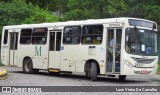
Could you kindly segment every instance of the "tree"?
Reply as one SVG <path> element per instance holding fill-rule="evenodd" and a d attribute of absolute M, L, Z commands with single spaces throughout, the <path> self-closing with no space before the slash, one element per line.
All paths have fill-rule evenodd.
<path fill-rule="evenodd" d="M 141 18 L 155 21 L 156 22 L 160 25 L 160 0 L 68 0 L 67 7 L 68 7 L 68 11 L 62 16 L 64 16 L 64 20 L 73 20 L 90 19 L 104 18 L 119 17 L 130 17 Z"/>
<path fill-rule="evenodd" d="M 31 3 L 36 6 L 38 6 L 43 9 L 48 10 L 53 12 L 54 11 L 55 12 L 60 11 L 62 13 L 68 10 L 67 5 L 66 7 L 68 0 L 26 0 L 27 3 Z"/>
<path fill-rule="evenodd" d="M 51 15 L 51 13 L 49 11 L 41 9 L 37 6 L 36 6 L 29 17 L 25 19 L 24 23 L 30 24 L 33 23 L 38 23 L 51 22 L 56 22 L 60 20 L 60 17 L 57 15 Z"/>
<path fill-rule="evenodd" d="M 106 8 L 108 3 L 105 1 L 109 1 L 107 0 L 69 0 L 67 6 L 69 10 L 69 11 L 64 14 L 64 20 L 69 20 L 73 18 L 73 20 L 88 19 L 93 19 L 105 17 L 109 14 L 106 11 L 105 13 L 105 8 Z"/>
<path fill-rule="evenodd" d="M 60 19 L 60 17 L 56 15 L 52 15 L 49 11 L 42 9 L 37 6 L 35 6 L 31 3 L 29 3 L 27 4 L 25 0 L 8 0 L 8 2 L 1 1 L 0 4 L 0 30 L 2 30 L 2 27 L 8 25 L 14 25 L 28 23 L 26 24 L 31 23 L 37 23 L 52 22 L 59 21 Z"/>
<path fill-rule="evenodd" d="M 35 7 L 31 4 L 29 4 L 27 5 L 24 0 L 15 0 L 10 3 L 0 2 L 0 15 L 1 13 L 0 18 L 0 22 L 1 20 L 0 25 L 1 25 L 0 28 L 3 28 L 1 27 L 7 25 L 22 24 L 24 20 L 28 17 L 29 17 L 32 12 L 32 9 Z"/>

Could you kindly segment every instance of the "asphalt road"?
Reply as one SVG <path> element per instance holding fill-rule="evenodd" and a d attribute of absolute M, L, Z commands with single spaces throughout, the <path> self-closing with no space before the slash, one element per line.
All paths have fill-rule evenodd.
<path fill-rule="evenodd" d="M 55 75 L 50 74 L 46 71 L 40 71 L 39 73 L 35 74 L 25 74 L 22 72 L 22 68 L 12 67 L 6 66 L 4 67 L 0 67 L 6 69 L 8 72 L 8 78 L 3 80 L 0 80 L 0 86 L 160 86 L 160 75 L 148 76 L 149 75 L 133 76 L 127 76 L 126 81 L 119 81 L 117 77 L 113 78 L 105 76 L 100 76 L 96 82 L 92 82 L 89 78 L 84 77 L 84 76 L 77 73 L 73 74 L 74 75 L 69 74 L 65 74 Z M 129 92 L 97 92 L 99 93 L 95 92 L 64 92 L 60 93 L 58 92 L 54 92 L 53 94 L 58 94 L 64 95 L 62 94 L 75 95 L 86 95 L 91 94 L 98 95 L 96 94 L 105 95 L 107 94 L 112 95 L 120 94 L 133 95 L 142 95 L 140 94 L 151 95 L 149 94 L 159 95 L 159 92 L 150 93 L 146 92 L 141 93 L 137 92 L 127 93 Z M 50 95 L 51 93 L 47 92 L 43 93 L 22 93 L 27 95 L 29 94 L 33 94 L 37 95 L 38 94 L 42 95 L 45 94 Z M 8 95 L 10 94 L 11 95 L 14 93 L 2 93 Z M 21 93 L 16 93 L 17 94 L 23 94 Z M 0 95 L 2 94 L 1 92 Z M 14 94 L 15 95 L 15 93 Z"/>

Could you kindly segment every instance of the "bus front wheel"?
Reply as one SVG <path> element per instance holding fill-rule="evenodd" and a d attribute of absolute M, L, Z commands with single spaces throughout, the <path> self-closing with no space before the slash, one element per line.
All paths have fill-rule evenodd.
<path fill-rule="evenodd" d="M 91 69 L 90 67 L 91 73 L 91 79 L 92 81 L 96 81 L 97 79 L 97 64 L 94 62 L 91 63 Z"/>
<path fill-rule="evenodd" d="M 126 75 L 119 75 L 119 80 L 124 81 L 125 81 L 126 77 Z"/>
<path fill-rule="evenodd" d="M 29 74 L 38 72 L 38 70 L 37 69 L 33 69 L 33 64 L 31 59 L 30 58 L 26 58 L 24 61 L 23 66 L 23 70 L 24 72 Z"/>

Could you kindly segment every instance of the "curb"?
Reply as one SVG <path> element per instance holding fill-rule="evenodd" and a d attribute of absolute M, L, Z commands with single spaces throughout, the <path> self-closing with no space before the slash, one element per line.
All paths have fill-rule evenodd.
<path fill-rule="evenodd" d="M 0 69 L 0 80 L 7 78 L 7 71 L 3 69 Z"/>

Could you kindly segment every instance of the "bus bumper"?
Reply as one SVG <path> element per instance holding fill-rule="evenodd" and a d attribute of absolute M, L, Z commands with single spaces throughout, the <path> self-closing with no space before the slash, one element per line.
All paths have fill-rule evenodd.
<path fill-rule="evenodd" d="M 123 69 L 121 69 L 121 75 L 155 75 L 156 74 L 158 65 L 153 66 L 155 67 L 147 68 L 143 68 L 129 67 L 128 65 L 124 64 L 123 67 Z"/>

